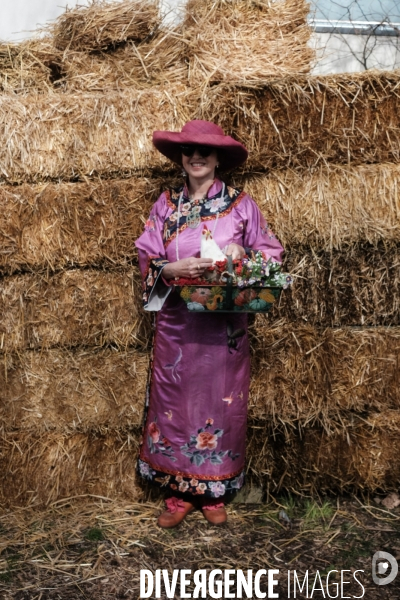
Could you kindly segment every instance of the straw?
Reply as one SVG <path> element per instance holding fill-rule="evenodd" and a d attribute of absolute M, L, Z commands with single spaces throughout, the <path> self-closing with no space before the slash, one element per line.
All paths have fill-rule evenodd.
<path fill-rule="evenodd" d="M 119 44 L 128 40 L 142 41 L 152 34 L 160 22 L 159 6 L 157 0 L 123 0 L 118 2 L 101 0 L 91 0 L 89 6 L 79 6 L 65 11 L 50 29 L 53 33 L 55 46 L 62 50 L 68 48 L 86 52 L 98 50 Z"/>
<path fill-rule="evenodd" d="M 308 44 L 311 34 L 311 29 L 307 22 L 309 7 L 306 1 L 290 0 L 276 2 L 245 0 L 189 0 L 186 6 L 184 29 L 189 61 L 189 78 L 192 85 L 211 84 L 218 82 L 240 85 L 262 86 L 268 79 L 309 72 L 314 55 Z"/>

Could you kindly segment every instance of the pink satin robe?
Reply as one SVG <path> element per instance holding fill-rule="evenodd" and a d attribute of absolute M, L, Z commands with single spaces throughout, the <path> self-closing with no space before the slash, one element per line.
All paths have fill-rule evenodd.
<path fill-rule="evenodd" d="M 162 272 L 164 265 L 177 260 L 176 232 L 177 208 L 180 189 L 163 192 L 153 207 L 144 232 L 136 242 L 144 285 L 143 297 L 145 309 L 157 311 L 153 353 L 146 404 L 145 422 L 138 466 L 138 471 L 142 477 L 170 490 L 216 498 L 239 489 L 244 481 L 246 424 L 250 369 L 247 329 L 247 314 L 192 314 L 171 284 L 163 279 Z M 227 187 L 225 197 L 221 197 L 222 183 L 217 179 L 208 192 L 207 201 L 201 208 L 201 220 L 206 222 L 220 248 L 234 242 L 244 247 L 262 251 L 277 261 L 281 261 L 283 248 L 268 227 L 254 200 L 242 191 Z M 202 225 L 194 229 L 186 226 L 186 217 L 181 215 L 178 242 L 179 259 L 199 255 Z M 237 339 L 237 349 L 228 348 L 228 323 L 234 330 L 243 329 L 246 333 Z M 189 207 L 186 188 L 180 207 Z"/>

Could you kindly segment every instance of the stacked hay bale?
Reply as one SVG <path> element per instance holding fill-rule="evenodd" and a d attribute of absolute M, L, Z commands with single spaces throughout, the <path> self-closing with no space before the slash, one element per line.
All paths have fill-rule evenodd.
<path fill-rule="evenodd" d="M 83 494 L 141 496 L 143 492 L 134 477 L 135 455 L 140 433 L 151 331 L 149 318 L 141 310 L 140 282 L 134 245 L 150 207 L 169 177 L 176 177 L 175 168 L 151 148 L 151 132 L 156 129 L 179 130 L 187 120 L 198 117 L 214 120 L 250 148 L 250 161 L 234 181 L 252 194 L 287 249 L 287 268 L 298 276 L 293 291 L 287 293 L 271 318 L 257 317 L 253 333 L 253 368 L 249 429 L 249 471 L 271 489 L 372 488 L 395 486 L 400 463 L 392 446 L 398 428 L 399 296 L 399 115 L 397 101 L 398 73 L 316 78 L 305 75 L 310 65 L 305 3 L 288 0 L 271 4 L 263 0 L 190 0 L 183 25 L 169 30 L 160 22 L 157 4 L 146 0 L 125 0 L 118 3 L 100 2 L 65 13 L 44 38 L 0 51 L 0 134 L 4 143 L 0 144 L 0 359 L 2 500 L 12 502 L 53 501 L 61 496 Z M 249 48 L 255 61 L 248 61 Z"/>
<path fill-rule="evenodd" d="M 141 290 L 133 242 L 142 230 L 144 216 L 159 194 L 161 183 L 153 171 L 164 164 L 151 151 L 151 132 L 156 128 L 181 127 L 187 117 L 184 101 L 162 86 L 171 56 L 179 45 L 175 33 L 162 30 L 157 2 L 145 0 L 125 1 L 119 3 L 101 2 L 65 13 L 46 35 L 18 46 L 3 45 L 0 52 L 1 126 L 4 154 L 1 159 L 0 292 L 0 405 L 1 421 L 0 462 L 3 475 L 0 499 L 7 503 L 50 502 L 62 496 L 89 494 L 140 498 L 144 492 L 135 480 L 135 458 L 140 434 L 151 334 L 150 322 L 140 307 Z M 176 68 L 171 77 L 184 81 Z M 182 82 L 181 97 L 187 93 Z"/>

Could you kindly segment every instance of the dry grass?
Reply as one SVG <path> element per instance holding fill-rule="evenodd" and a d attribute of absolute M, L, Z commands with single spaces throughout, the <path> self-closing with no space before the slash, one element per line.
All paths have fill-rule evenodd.
<path fill-rule="evenodd" d="M 383 163 L 374 165 L 347 166 L 343 165 L 322 165 L 314 170 L 303 172 L 296 172 L 290 169 L 283 171 L 273 171 L 267 175 L 235 177 L 234 182 L 255 198 L 264 215 L 284 246 L 312 246 L 315 251 L 338 249 L 357 243 L 364 242 L 371 244 L 395 242 L 400 242 L 400 195 L 399 191 L 400 173 L 400 165 Z"/>
<path fill-rule="evenodd" d="M 61 53 L 54 48 L 51 37 L 47 36 L 43 38 L 35 38 L 19 43 L 0 43 L 0 92 L 27 93 L 34 91 L 44 93 L 52 91 L 61 72 Z"/>
<path fill-rule="evenodd" d="M 19 94 L 36 93 L 43 94 L 57 92 L 63 93 L 108 92 L 130 89 L 148 89 L 158 85 L 164 85 L 182 88 L 187 83 L 188 69 L 184 57 L 184 44 L 182 34 L 179 28 L 160 28 L 151 38 L 140 43 L 130 40 L 113 49 L 84 52 L 68 48 L 62 51 L 54 47 L 52 37 L 36 38 L 17 44 L 0 43 L 0 92 Z"/>
<path fill-rule="evenodd" d="M 246 169 L 295 168 L 301 170 L 331 163 L 354 164 L 400 162 L 400 114 L 397 108 L 399 79 L 398 73 L 369 73 L 357 75 L 346 75 L 289 79 L 269 85 L 262 90 L 254 90 L 216 86 L 202 94 L 184 87 L 172 91 L 167 87 L 155 87 L 145 91 L 127 90 L 122 92 L 81 94 L 74 93 L 24 96 L 6 95 L 0 97 L 0 156 L 1 178 L 13 183 L 51 179 L 73 179 L 96 175 L 107 177 L 125 176 L 137 172 L 150 172 L 171 165 L 152 147 L 151 136 L 155 129 L 179 131 L 185 122 L 193 118 L 204 118 L 218 122 L 228 133 L 243 141 L 251 153 Z"/>
<path fill-rule="evenodd" d="M 192 513 L 175 531 L 162 530 L 156 526 L 156 517 L 161 510 L 161 503 L 114 501 L 95 497 L 69 498 L 44 508 L 33 507 L 10 510 L 1 517 L 1 572 L 0 589 L 4 600 L 23 600 L 43 598 L 47 600 L 78 600 L 85 598 L 136 600 L 139 596 L 139 574 L 141 569 L 166 569 L 170 578 L 174 569 L 204 569 L 225 568 L 257 571 L 267 567 L 277 569 L 279 597 L 288 597 L 286 564 L 302 582 L 307 568 L 311 583 L 318 572 L 325 590 L 327 572 L 337 567 L 350 570 L 357 567 L 357 581 L 362 582 L 367 600 L 387 600 L 395 598 L 396 583 L 379 588 L 370 579 L 371 556 L 376 547 L 392 549 L 398 528 L 399 510 L 383 511 L 367 498 L 359 499 L 330 498 L 310 499 L 281 495 L 262 506 L 250 505 L 228 506 L 229 526 L 216 528 L 209 525 L 199 512 Z M 360 585 L 353 581 L 350 572 L 345 589 L 349 597 L 360 595 Z M 286 511 L 291 521 L 289 528 L 279 521 L 279 512 Z M 332 572 L 330 576 L 329 591 L 340 581 L 340 574 Z M 194 585 L 190 585 L 188 592 L 193 594 Z"/>
<path fill-rule="evenodd" d="M 234 183 L 243 188 L 254 197 L 277 236 L 288 250 L 288 268 L 293 271 L 306 255 L 300 275 L 307 277 L 326 277 L 326 282 L 320 285 L 331 287 L 334 283 L 328 273 L 333 267 L 337 274 L 332 278 L 339 283 L 342 259 L 339 250 L 347 253 L 346 266 L 353 264 L 352 273 L 357 283 L 362 268 L 377 270 L 384 266 L 384 261 L 388 260 L 388 270 L 392 264 L 395 271 L 387 274 L 387 282 L 395 275 L 396 244 L 400 241 L 400 211 L 398 187 L 400 167 L 392 164 L 345 167 L 335 165 L 319 168 L 303 175 L 292 171 L 273 172 L 268 175 L 235 177 Z M 124 180 L 87 180 L 81 183 L 55 183 L 14 186 L 0 185 L 0 273 L 8 274 L 24 270 L 57 270 L 65 267 L 90 265 L 103 267 L 124 266 L 135 256 L 134 241 L 143 231 L 143 223 L 157 197 L 172 181 L 169 177 L 135 178 Z M 375 251 L 367 245 L 377 247 L 383 241 L 388 248 Z M 362 312 L 370 321 L 377 309 L 376 304 L 368 316 Z M 293 293 L 300 289 L 303 282 L 300 278 Z M 349 286 L 352 282 L 348 278 L 339 285 Z M 313 260 L 309 247 L 319 256 Z M 361 322 L 358 311 L 357 323 Z"/>
<path fill-rule="evenodd" d="M 62 270 L 51 274 L 45 272 L 20 274 L 0 279 L 0 349 L 7 352 L 58 347 L 89 346 L 93 348 L 113 344 L 120 348 L 131 347 L 145 348 L 148 344 L 150 315 L 142 310 L 141 278 L 137 267 L 125 266 L 109 270 L 100 270 L 91 268 Z M 286 268 L 295 275 L 296 282 L 292 289 L 286 290 L 268 318 L 268 322 L 273 324 L 278 317 L 297 327 L 307 323 L 314 327 L 376 326 L 400 326 L 400 280 L 398 273 L 400 250 L 398 246 L 374 248 L 353 247 L 341 252 L 330 253 L 318 252 L 302 247 L 288 250 Z"/>
<path fill-rule="evenodd" d="M 364 414 L 374 411 L 398 410 L 400 406 L 399 378 L 400 348 L 400 328 L 316 328 L 306 324 L 292 324 L 282 320 L 270 325 L 267 319 L 259 316 L 252 335 L 253 356 L 249 408 L 249 417 L 269 425 L 272 431 L 278 431 L 281 426 L 305 429 L 311 425 L 317 425 L 329 432 L 342 430 L 341 419 L 347 419 L 350 412 Z M 144 403 L 149 355 L 134 346 L 125 349 L 82 347 L 69 347 L 3 353 L 0 357 L 1 407 L 0 416 L 7 431 L 16 427 L 27 430 L 40 430 L 56 427 L 66 431 L 85 431 L 95 428 L 140 425 Z M 83 330 L 80 338 L 74 311 L 74 317 L 51 315 L 59 329 L 53 326 L 49 317 L 48 338 L 53 338 L 58 332 L 60 341 L 66 341 L 69 321 L 77 342 L 86 340 Z M 40 323 L 36 327 L 46 341 L 46 323 Z M 105 328 L 104 337 L 115 333 Z M 132 324 L 123 320 L 121 327 L 127 327 Z M 101 313 L 97 313 L 97 322 L 101 320 Z M 98 336 L 103 333 L 99 327 Z"/>
<path fill-rule="evenodd" d="M 107 48 L 129 40 L 142 41 L 152 34 L 161 22 L 158 0 L 123 0 L 118 2 L 106 0 L 91 0 L 89 6 L 79 6 L 65 11 L 51 27 L 55 46 L 61 50 L 70 49 L 86 52 Z"/>
<path fill-rule="evenodd" d="M 283 489 L 296 494 L 300 492 L 317 496 L 326 492 L 335 492 L 398 490 L 400 482 L 400 463 L 398 449 L 398 441 L 400 421 L 399 411 L 397 409 L 363 416 L 353 415 L 342 417 L 335 432 L 328 433 L 320 428 L 309 426 L 300 433 L 294 428 L 287 428 L 285 433 L 271 435 L 270 430 L 262 424 L 249 430 L 248 467 L 254 478 L 259 480 L 273 493 Z"/>
<path fill-rule="evenodd" d="M 109 92 L 113 89 L 119 90 L 149 88 L 159 85 L 165 85 L 170 88 L 181 89 L 187 82 L 187 66 L 183 57 L 184 43 L 182 39 L 182 34 L 177 28 L 171 30 L 161 29 L 148 41 L 140 44 L 130 41 L 113 51 L 96 52 L 91 54 L 74 51 L 66 51 L 63 56 L 62 63 L 63 79 L 59 82 L 67 92 Z"/>
<path fill-rule="evenodd" d="M 268 79 L 309 72 L 314 55 L 308 44 L 312 30 L 306 21 L 310 5 L 304 0 L 288 0 L 272 2 L 263 0 L 189 0 L 187 4 L 184 28 L 189 64 L 189 78 L 192 85 L 207 84 L 218 82 L 240 85 L 262 86 Z"/>
<path fill-rule="evenodd" d="M 39 434 L 56 428 L 60 435 L 91 431 L 106 432 L 111 428 L 126 428 L 141 425 L 149 359 L 147 354 L 131 348 L 124 351 L 109 348 L 103 349 L 82 348 L 78 349 L 56 349 L 38 352 L 25 351 L 18 354 L 1 354 L 1 406 L 0 411 L 2 426 L 8 434 L 17 429 L 19 437 Z"/>
<path fill-rule="evenodd" d="M 245 144 L 251 154 L 246 166 L 247 170 L 294 168 L 302 171 L 330 163 L 353 164 L 400 162 L 400 115 L 398 108 L 400 83 L 399 72 L 368 72 L 363 73 L 305 77 L 290 77 L 272 82 L 261 90 L 253 90 L 220 84 L 203 91 L 198 107 L 194 113 L 194 118 L 203 118 L 214 121 Z"/>
<path fill-rule="evenodd" d="M 145 219 L 161 190 L 162 182 L 158 179 L 150 180 L 140 177 L 126 180 L 87 180 L 83 183 L 9 186 L 0 186 L 0 272 L 7 274 L 24 270 L 58 270 L 66 267 L 94 265 L 99 267 L 128 266 L 136 255 L 134 241 L 142 233 Z"/>
<path fill-rule="evenodd" d="M 47 504 L 69 496 L 76 497 L 85 494 L 94 494 L 100 496 L 123 497 L 133 500 L 140 500 L 144 494 L 136 481 L 135 466 L 138 443 L 138 434 L 133 431 L 116 430 L 111 433 L 77 433 L 69 434 L 58 431 L 36 432 L 14 431 L 0 434 L 0 462 L 2 474 L 2 485 L 0 489 L 0 503 L 10 505 Z"/>
<path fill-rule="evenodd" d="M 142 310 L 142 292 L 141 279 L 137 268 L 112 271 L 80 270 L 65 270 L 50 276 L 43 274 L 27 274 L 6 278 L 0 282 L 0 349 L 5 352 L 24 350 L 28 348 L 41 350 L 49 348 L 82 346 L 94 348 L 112 344 L 118 348 L 135 347 L 145 350 L 151 338 L 150 329 L 150 315 Z"/>
<path fill-rule="evenodd" d="M 253 480 L 262 484 L 265 490 L 273 494 L 283 489 L 316 496 L 327 491 L 357 491 L 397 490 L 400 480 L 400 463 L 397 445 L 399 430 L 399 412 L 391 410 L 383 414 L 371 414 L 365 417 L 353 416 L 344 420 L 342 430 L 328 435 L 322 428 L 308 427 L 301 435 L 293 429 L 285 434 L 274 433 L 266 423 L 249 422 L 248 470 Z M 74 497 L 85 494 L 136 501 L 143 498 L 143 487 L 136 480 L 134 471 L 140 434 L 137 428 L 110 430 L 106 432 L 66 433 L 51 430 L 44 433 L 21 431 L 4 432 L 0 438 L 0 464 L 3 475 L 3 481 L 1 501 L 3 505 L 49 504 L 70 496 Z"/>
<path fill-rule="evenodd" d="M 400 408 L 400 328 L 332 328 L 320 329 L 307 324 L 297 325 L 284 320 L 269 325 L 267 318 L 259 315 L 253 329 L 252 375 L 249 404 L 249 418 L 267 423 L 277 432 L 281 426 L 289 431 L 298 427 L 304 434 L 310 426 L 318 425 L 328 433 L 344 433 L 351 411 L 361 415 L 380 411 L 383 417 L 390 410 L 394 412 Z"/>
<path fill-rule="evenodd" d="M 283 294 L 279 305 L 274 310 L 273 315 L 285 316 L 289 321 L 306 322 L 323 327 L 330 326 L 352 326 L 356 325 L 383 326 L 400 325 L 400 244 L 380 244 L 375 246 L 364 244 L 355 244 L 336 251 L 320 251 L 304 246 L 288 247 L 285 262 L 285 269 L 295 275 L 295 285 Z"/>
<path fill-rule="evenodd" d="M 166 160 L 152 145 L 152 132 L 156 129 L 179 130 L 189 118 L 190 111 L 184 91 L 172 94 L 167 89 L 155 88 L 147 91 L 127 91 L 108 94 L 58 94 L 23 96 L 3 95 L 0 99 L 0 137 L 3 141 L 0 153 L 0 178 L 16 183 L 49 179 L 66 180 L 102 175 L 109 178 L 165 166 Z"/>

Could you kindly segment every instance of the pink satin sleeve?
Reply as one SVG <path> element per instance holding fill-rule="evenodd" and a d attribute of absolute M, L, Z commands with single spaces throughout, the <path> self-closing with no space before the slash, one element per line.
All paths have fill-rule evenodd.
<path fill-rule="evenodd" d="M 243 239 L 245 248 L 249 248 L 256 251 L 261 250 L 269 257 L 278 262 L 282 262 L 282 257 L 284 250 L 279 241 L 269 227 L 259 208 L 253 199 L 247 195 L 242 201 L 238 208 L 242 215 L 244 226 L 244 232 Z"/>

